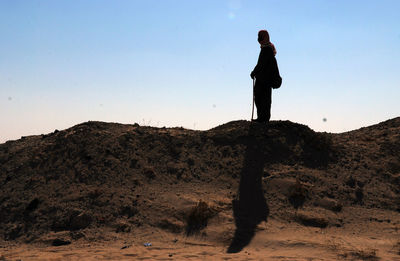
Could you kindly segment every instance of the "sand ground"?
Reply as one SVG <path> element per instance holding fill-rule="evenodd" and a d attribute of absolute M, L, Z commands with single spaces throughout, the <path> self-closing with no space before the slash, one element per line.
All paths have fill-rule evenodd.
<path fill-rule="evenodd" d="M 144 228 L 132 235 L 126 235 L 122 238 L 116 234 L 114 240 L 103 242 L 97 242 L 77 241 L 70 245 L 54 247 L 44 244 L 18 244 L 10 243 L 3 245 L 0 249 L 3 260 L 139 260 L 400 260 L 400 237 L 398 231 L 399 226 L 386 222 L 375 222 L 370 228 L 355 226 L 354 230 L 347 228 L 308 228 L 295 223 L 286 223 L 271 219 L 267 222 L 263 222 L 258 225 L 255 235 L 250 244 L 240 252 L 231 254 L 226 253 L 229 243 L 228 237 L 233 231 L 226 231 L 227 237 L 220 242 L 212 241 L 220 237 L 229 226 L 222 226 L 212 221 L 203 234 L 188 237 L 184 235 L 168 233 L 161 229 Z M 149 242 L 151 246 L 143 246 Z M 348 227 L 354 227 L 350 223 Z"/>

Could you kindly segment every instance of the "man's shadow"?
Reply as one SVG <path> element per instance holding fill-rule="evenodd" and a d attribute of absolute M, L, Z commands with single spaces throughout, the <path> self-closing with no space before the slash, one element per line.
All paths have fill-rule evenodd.
<path fill-rule="evenodd" d="M 262 182 L 263 170 L 266 157 L 261 141 L 263 130 L 267 127 L 256 124 L 251 124 L 249 128 L 248 138 L 245 143 L 246 147 L 243 167 L 241 171 L 241 176 L 239 188 L 239 198 L 232 201 L 233 213 L 236 226 L 234 237 L 227 251 L 229 253 L 236 253 L 241 251 L 245 246 L 249 244 L 254 235 L 257 225 L 263 221 L 266 221 L 269 214 L 269 208 L 263 193 Z"/>

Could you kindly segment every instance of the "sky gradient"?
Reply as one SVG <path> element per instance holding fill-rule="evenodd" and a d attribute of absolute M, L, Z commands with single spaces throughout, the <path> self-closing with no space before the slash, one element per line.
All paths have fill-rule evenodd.
<path fill-rule="evenodd" d="M 233 120 L 250 119 L 252 99 L 252 81 L 249 75 L 256 63 L 260 49 L 256 39 L 258 30 L 267 29 L 277 50 L 277 59 L 283 81 L 282 88 L 273 91 L 272 120 L 289 120 L 307 125 L 317 131 L 344 132 L 400 116 L 400 20 L 398 16 L 400 1 L 394 0 L 333 1 L 327 0 L 284 1 L 232 0 L 174 0 L 110 1 L 96 0 L 74 1 L 48 0 L 0 0 L 0 142 L 29 135 L 46 133 L 67 128 L 82 122 L 93 120 L 167 127 L 182 126 L 186 128 L 205 130 Z"/>

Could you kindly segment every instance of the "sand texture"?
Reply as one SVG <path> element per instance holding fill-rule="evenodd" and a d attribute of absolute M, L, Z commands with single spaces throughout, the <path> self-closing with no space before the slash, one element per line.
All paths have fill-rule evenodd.
<path fill-rule="evenodd" d="M 303 125 L 285 121 L 274 121 L 266 125 L 244 121 L 234 121 L 207 131 L 197 131 L 180 128 L 160 128 L 99 122 L 86 122 L 68 129 L 44 135 L 30 136 L 0 144 L 0 260 L 400 260 L 400 117 L 371 126 L 340 134 L 318 133 Z"/>

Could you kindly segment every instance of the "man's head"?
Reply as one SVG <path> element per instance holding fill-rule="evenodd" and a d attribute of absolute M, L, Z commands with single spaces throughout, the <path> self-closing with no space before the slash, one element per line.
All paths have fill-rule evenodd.
<path fill-rule="evenodd" d="M 258 42 L 261 44 L 267 44 L 271 41 L 270 40 L 269 34 L 267 30 L 260 30 L 258 33 Z"/>

